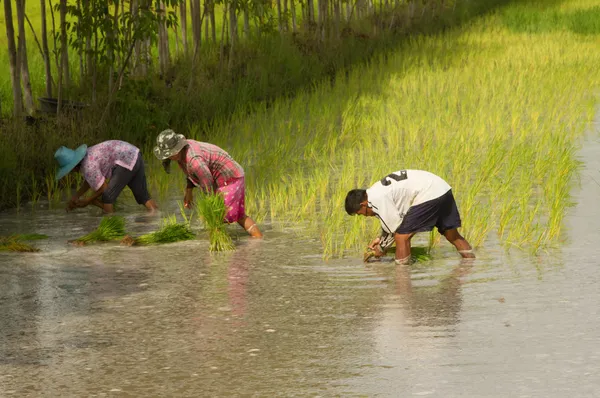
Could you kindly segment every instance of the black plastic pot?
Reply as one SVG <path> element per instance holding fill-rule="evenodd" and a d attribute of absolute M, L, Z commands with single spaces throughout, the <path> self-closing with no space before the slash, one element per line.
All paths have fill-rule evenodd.
<path fill-rule="evenodd" d="M 56 114 L 58 105 L 58 99 L 54 98 L 43 97 L 38 99 L 40 106 L 40 112 L 47 113 L 52 113 Z M 62 100 L 62 110 L 80 110 L 85 108 L 90 105 L 83 103 L 66 100 Z"/>

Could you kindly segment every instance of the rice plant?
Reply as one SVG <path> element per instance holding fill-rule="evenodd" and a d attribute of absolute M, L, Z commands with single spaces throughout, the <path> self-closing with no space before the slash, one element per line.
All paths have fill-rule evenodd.
<path fill-rule="evenodd" d="M 125 228 L 125 219 L 120 216 L 109 216 L 103 218 L 98 228 L 90 233 L 74 240 L 74 243 L 79 244 L 86 244 L 96 242 L 103 242 L 123 239 L 126 235 Z"/>
<path fill-rule="evenodd" d="M 202 194 L 197 198 L 196 205 L 196 210 L 208 231 L 209 235 L 209 251 L 225 251 L 235 249 L 232 239 L 226 230 L 224 221 L 227 210 L 225 205 L 223 196 L 219 194 Z"/>
<path fill-rule="evenodd" d="M 178 223 L 175 216 L 169 216 L 162 220 L 159 230 L 138 237 L 134 239 L 134 244 L 139 245 L 148 245 L 170 243 L 186 240 L 190 240 L 195 238 L 195 234 L 191 231 L 189 223 L 186 222 L 182 223 Z"/>
<path fill-rule="evenodd" d="M 35 252 L 39 251 L 39 249 L 29 244 L 24 242 L 25 241 L 39 240 L 49 238 L 45 235 L 39 234 L 16 234 L 14 235 L 4 236 L 0 236 L 0 252 L 4 252 L 8 251 L 15 252 Z"/>

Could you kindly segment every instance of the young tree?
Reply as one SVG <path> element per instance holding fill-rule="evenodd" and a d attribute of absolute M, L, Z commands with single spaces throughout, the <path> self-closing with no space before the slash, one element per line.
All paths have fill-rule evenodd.
<path fill-rule="evenodd" d="M 15 44 L 13 19 L 11 1 L 4 1 L 4 8 L 9 57 L 11 78 L 13 91 L 13 113 L 15 117 L 19 117 L 22 113 L 23 108 L 21 87 L 20 80 L 20 62 Z"/>
<path fill-rule="evenodd" d="M 46 97 L 52 97 L 52 80 L 51 67 L 50 54 L 48 44 L 47 34 L 46 17 L 46 9 L 45 0 L 40 0 L 41 27 L 41 33 L 43 54 L 45 69 L 45 83 L 46 91 L 45 93 Z"/>
<path fill-rule="evenodd" d="M 188 54 L 189 48 L 188 50 L 187 31 L 187 10 L 186 6 L 187 4 L 187 0 L 183 0 L 180 4 L 179 8 L 180 14 L 181 35 L 184 54 Z"/>
<path fill-rule="evenodd" d="M 20 63 L 21 73 L 21 79 L 22 81 L 26 112 L 31 115 L 34 110 L 34 105 L 29 72 L 27 52 L 25 30 L 25 0 L 16 0 L 18 27 L 18 58 Z"/>
<path fill-rule="evenodd" d="M 68 49 L 67 24 L 66 18 L 67 12 L 67 0 L 60 0 L 60 29 L 61 51 L 61 67 L 63 75 L 63 82 L 66 86 L 70 86 L 70 73 L 69 64 Z"/>

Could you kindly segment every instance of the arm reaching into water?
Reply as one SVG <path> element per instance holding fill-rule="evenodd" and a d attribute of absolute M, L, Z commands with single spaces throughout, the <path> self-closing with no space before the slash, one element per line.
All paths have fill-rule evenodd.
<path fill-rule="evenodd" d="M 78 203 L 80 197 L 84 195 L 90 188 L 89 184 L 85 179 L 83 183 L 81 186 L 67 204 L 67 211 L 73 210 L 73 209 L 77 207 L 77 201 Z"/>
<path fill-rule="evenodd" d="M 78 200 L 76 203 L 76 207 L 80 207 L 82 208 L 87 206 L 97 201 L 97 200 L 102 194 L 104 192 L 108 185 L 106 181 L 100 186 L 98 190 L 93 193 L 90 197 L 83 199 Z"/>

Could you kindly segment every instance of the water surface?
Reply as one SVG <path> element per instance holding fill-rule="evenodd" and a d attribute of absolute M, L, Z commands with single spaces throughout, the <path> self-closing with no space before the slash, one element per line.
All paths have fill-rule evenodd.
<path fill-rule="evenodd" d="M 31 254 L 0 254 L 0 396 L 39 397 L 119 396 L 124 397 L 176 396 L 180 397 L 223 396 L 540 397 L 591 397 L 600 395 L 600 297 L 598 265 L 600 257 L 600 205 L 600 143 L 590 137 L 580 155 L 586 163 L 579 187 L 572 192 L 578 204 L 567 213 L 562 248 L 533 256 L 517 251 L 506 252 L 491 236 L 474 261 L 462 261 L 447 243 L 434 250 L 433 260 L 399 268 L 389 262 L 363 264 L 360 257 L 323 261 L 317 238 L 266 224 L 264 241 L 249 240 L 235 225 L 236 251 L 210 255 L 206 239 L 153 247 L 126 247 L 111 243 L 76 248 L 65 242 L 92 230 L 100 220 L 95 210 L 67 214 L 60 209 L 0 213 L 0 234 L 20 232 L 47 233 L 51 239 L 37 243 L 43 251 Z M 125 207 L 128 229 L 136 234 L 155 229 L 158 219 L 145 216 L 138 207 Z"/>

